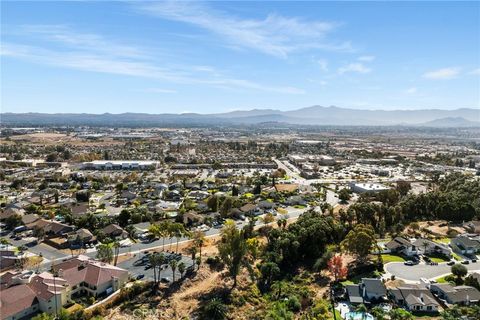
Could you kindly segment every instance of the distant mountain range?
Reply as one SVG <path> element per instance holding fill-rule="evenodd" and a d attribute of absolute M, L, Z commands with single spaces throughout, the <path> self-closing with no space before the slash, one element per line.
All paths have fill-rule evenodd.
<path fill-rule="evenodd" d="M 323 126 L 327 125 L 342 126 L 388 126 L 397 125 L 435 127 L 480 127 L 480 109 L 464 108 L 453 110 L 428 109 L 418 110 L 365 110 L 335 107 L 313 106 L 290 111 L 283 111 L 272 109 L 256 109 L 245 111 L 234 111 L 226 113 L 210 114 L 187 113 L 181 114 L 157 114 L 135 113 L 109 114 L 63 113 L 52 114 L 42 113 L 1 113 L 1 124 L 11 126 L 75 125 L 108 126 L 148 126 L 171 125 L 223 125 L 236 124 L 253 125 L 263 123 L 281 123 L 299 125 L 318 125 Z"/>

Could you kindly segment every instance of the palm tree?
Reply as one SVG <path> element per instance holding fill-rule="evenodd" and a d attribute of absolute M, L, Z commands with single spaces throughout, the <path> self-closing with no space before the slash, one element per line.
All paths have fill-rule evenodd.
<path fill-rule="evenodd" d="M 114 264 L 116 267 L 117 263 L 119 254 L 120 247 L 120 244 L 118 240 L 115 240 L 112 244 L 114 251 Z"/>
<path fill-rule="evenodd" d="M 184 262 L 180 262 L 178 265 L 178 271 L 180 272 L 181 276 L 181 278 L 183 278 L 185 270 L 186 270 L 186 267 Z"/>
<path fill-rule="evenodd" d="M 356 308 L 356 312 L 361 313 L 362 315 L 362 319 L 365 319 L 367 314 L 368 309 L 367 308 L 363 303 L 361 304 Z"/>
<path fill-rule="evenodd" d="M 165 257 L 163 253 L 154 253 L 149 256 L 149 262 L 152 266 L 154 273 L 154 286 L 156 289 L 156 286 L 161 278 L 161 268 L 165 261 Z M 158 268 L 158 272 L 157 274 L 157 270 Z"/>
<path fill-rule="evenodd" d="M 176 253 L 178 253 L 178 251 L 179 239 L 183 236 L 188 236 L 189 233 L 187 231 L 181 223 L 175 223 L 174 234 L 176 238 Z"/>
<path fill-rule="evenodd" d="M 97 246 L 97 251 L 96 258 L 103 262 L 105 262 L 110 263 L 113 259 L 114 256 L 111 243 L 105 243 Z"/>
<path fill-rule="evenodd" d="M 205 242 L 205 236 L 204 232 L 200 231 L 195 231 L 193 235 L 193 241 L 194 245 L 199 249 L 200 260 L 202 257 L 202 248 Z"/>
<path fill-rule="evenodd" d="M 196 259 L 196 255 L 198 251 L 197 247 L 193 244 L 191 245 L 186 249 L 187 253 L 189 253 L 191 256 L 192 261 L 192 265 L 194 264 Z"/>
<path fill-rule="evenodd" d="M 170 267 L 172 270 L 173 282 L 175 282 L 175 277 L 176 277 L 175 273 L 177 268 L 177 260 L 175 259 L 171 259 L 169 263 Z"/>

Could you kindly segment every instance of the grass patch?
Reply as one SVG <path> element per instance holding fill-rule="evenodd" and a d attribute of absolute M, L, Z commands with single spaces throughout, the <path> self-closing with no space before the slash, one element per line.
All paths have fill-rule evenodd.
<path fill-rule="evenodd" d="M 451 239 L 447 237 L 442 237 L 444 238 L 435 239 L 435 241 L 443 244 L 449 244 L 451 240 Z"/>
<path fill-rule="evenodd" d="M 447 275 L 442 277 L 441 277 L 437 279 L 434 280 L 438 282 L 436 283 L 447 283 L 449 282 L 445 279 L 451 275 Z"/>
<path fill-rule="evenodd" d="M 455 260 L 459 261 L 463 261 L 464 259 L 454 252 L 452 252 L 452 255 Z"/>
<path fill-rule="evenodd" d="M 381 254 L 382 260 L 383 258 L 383 263 L 396 262 L 404 262 L 405 260 L 404 258 L 398 255 L 388 254 Z"/>

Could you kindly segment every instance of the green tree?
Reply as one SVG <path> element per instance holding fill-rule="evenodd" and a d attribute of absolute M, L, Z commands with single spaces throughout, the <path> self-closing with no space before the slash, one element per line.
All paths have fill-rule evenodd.
<path fill-rule="evenodd" d="M 214 298 L 210 300 L 202 307 L 201 314 L 201 319 L 208 320 L 222 320 L 227 318 L 228 310 L 227 306 L 218 298 Z"/>
<path fill-rule="evenodd" d="M 414 318 L 414 316 L 409 312 L 404 309 L 400 308 L 395 308 L 390 311 L 389 314 L 391 320 L 413 320 Z"/>
<path fill-rule="evenodd" d="M 39 314 L 32 318 L 32 320 L 55 320 L 55 316 L 51 314 L 46 313 L 43 313 Z"/>
<path fill-rule="evenodd" d="M 280 269 L 276 263 L 274 262 L 265 262 L 260 265 L 259 270 L 261 274 L 262 285 L 267 288 L 269 288 L 274 280 L 280 275 Z"/>
<path fill-rule="evenodd" d="M 293 320 L 294 316 L 293 312 L 289 311 L 287 307 L 284 302 L 274 302 L 271 307 L 268 311 L 265 319 L 268 320 Z"/>
<path fill-rule="evenodd" d="M 96 258 L 102 262 L 111 263 L 114 257 L 113 248 L 112 244 L 108 243 L 103 243 L 97 246 L 97 251 Z"/>
<path fill-rule="evenodd" d="M 178 263 L 176 259 L 172 259 L 169 261 L 169 265 L 172 270 L 173 281 L 175 282 L 176 275 L 176 271 L 178 264 Z"/>
<path fill-rule="evenodd" d="M 233 280 L 233 287 L 236 287 L 237 283 L 237 277 L 241 269 L 242 265 L 244 265 L 247 252 L 247 247 L 246 240 L 244 237 L 243 230 L 236 229 L 235 223 L 231 220 L 228 219 L 221 231 L 221 240 L 218 246 L 219 255 L 222 261 L 227 267 L 229 274 Z"/>
<path fill-rule="evenodd" d="M 197 230 L 192 235 L 192 237 L 193 243 L 198 250 L 200 256 L 200 260 L 202 257 L 202 249 L 204 245 L 206 240 L 205 237 L 205 233 Z"/>
<path fill-rule="evenodd" d="M 456 264 L 452 266 L 451 269 L 452 274 L 456 276 L 457 278 L 458 283 L 460 283 L 462 282 L 462 278 L 468 274 L 468 270 L 464 265 L 460 264 Z"/>
<path fill-rule="evenodd" d="M 376 244 L 375 233 L 371 225 L 357 224 L 347 235 L 345 239 L 341 242 L 341 246 L 344 251 L 357 255 L 358 259 L 365 261 L 368 255 L 375 246 Z"/>
<path fill-rule="evenodd" d="M 350 198 L 351 197 L 350 192 L 348 189 L 344 188 L 338 192 L 338 197 L 341 201 L 343 203 L 347 203 L 347 202 Z"/>
<path fill-rule="evenodd" d="M 219 200 L 217 196 L 213 195 L 211 195 L 207 200 L 207 205 L 210 210 L 214 212 L 218 210 Z"/>
<path fill-rule="evenodd" d="M 184 262 L 180 262 L 178 265 L 178 270 L 180 273 L 182 279 L 186 270 L 186 267 Z"/>

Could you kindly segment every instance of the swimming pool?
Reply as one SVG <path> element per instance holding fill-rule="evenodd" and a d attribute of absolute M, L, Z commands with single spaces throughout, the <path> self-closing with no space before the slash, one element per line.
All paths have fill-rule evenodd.
<path fill-rule="evenodd" d="M 371 314 L 367 313 L 357 312 L 348 312 L 347 314 L 346 312 L 345 319 L 348 320 L 374 320 L 374 318 Z"/>

